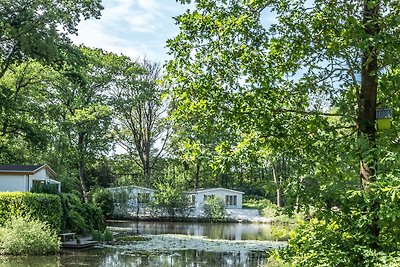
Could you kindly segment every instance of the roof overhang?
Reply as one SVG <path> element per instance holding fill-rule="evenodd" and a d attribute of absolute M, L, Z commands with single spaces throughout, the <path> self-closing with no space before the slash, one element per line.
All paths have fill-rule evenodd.
<path fill-rule="evenodd" d="M 218 191 L 225 191 L 238 194 L 244 194 L 244 192 L 231 189 L 221 188 L 210 188 L 206 189 L 201 189 L 193 191 L 189 191 L 185 193 L 189 194 L 204 193 Z"/>
<path fill-rule="evenodd" d="M 54 170 L 53 170 L 46 164 L 44 164 L 37 168 L 38 169 L 28 171 L 20 170 L 0 170 L 0 174 L 19 175 L 32 175 L 38 172 L 43 169 L 45 169 L 51 176 L 52 177 L 56 177 L 57 175 Z"/>

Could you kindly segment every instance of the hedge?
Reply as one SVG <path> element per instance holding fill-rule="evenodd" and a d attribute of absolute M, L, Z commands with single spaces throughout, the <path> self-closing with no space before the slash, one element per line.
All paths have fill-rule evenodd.
<path fill-rule="evenodd" d="M 83 203 L 78 196 L 70 193 L 64 193 L 60 194 L 63 212 L 62 225 L 62 231 L 70 231 L 75 232 L 81 234 L 88 234 L 93 230 L 97 230 L 104 231 L 106 225 L 104 219 L 101 209 L 91 204 L 87 203 Z"/>
<path fill-rule="evenodd" d="M 19 192 L 11 193 L 5 192 L 0 194 L 0 226 L 2 226 L 14 216 L 29 216 L 48 223 L 55 231 L 59 232 L 61 227 L 62 207 L 60 198 L 58 195 L 44 194 L 25 192 Z"/>

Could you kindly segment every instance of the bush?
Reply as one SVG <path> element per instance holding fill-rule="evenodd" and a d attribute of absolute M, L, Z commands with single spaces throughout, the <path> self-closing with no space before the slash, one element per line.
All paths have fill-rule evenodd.
<path fill-rule="evenodd" d="M 300 224 L 289 240 L 287 248 L 279 252 L 278 256 L 293 266 L 388 266 L 400 266 L 400 180 L 393 180 L 397 182 L 393 186 L 393 181 L 387 182 L 377 182 L 370 187 L 368 191 L 352 191 L 344 194 L 338 207 L 317 214 L 310 221 Z"/>
<path fill-rule="evenodd" d="M 95 229 L 96 230 L 104 231 L 106 226 L 105 220 L 101 209 L 91 204 L 85 203 L 84 204 L 85 210 L 84 216 L 89 230 Z"/>
<path fill-rule="evenodd" d="M 0 193 L 0 226 L 3 225 L 10 220 L 12 216 L 18 216 L 29 217 L 43 221 L 48 223 L 52 229 L 58 232 L 60 230 L 61 226 L 62 208 L 60 198 L 56 195 L 21 192 L 11 193 L 5 192 L 7 193 Z"/>
<path fill-rule="evenodd" d="M 103 235 L 104 241 L 111 241 L 113 240 L 113 236 L 112 232 L 107 229 L 106 228 Z"/>
<path fill-rule="evenodd" d="M 57 235 L 57 232 L 52 229 L 47 223 L 39 221 L 38 219 L 33 219 L 25 217 L 14 217 L 0 229 L 0 250 L 2 254 L 21 255 L 41 255 L 55 253 L 59 251 L 60 245 L 60 241 Z"/>
<path fill-rule="evenodd" d="M 218 197 L 214 197 L 212 198 L 208 198 L 204 203 L 204 214 L 206 218 L 210 220 L 215 222 L 220 221 L 226 221 L 227 217 L 227 215 L 224 201 L 222 198 Z"/>
<path fill-rule="evenodd" d="M 114 206 L 113 197 L 111 192 L 103 188 L 99 188 L 94 190 L 93 190 L 90 195 L 92 204 L 97 207 L 101 209 L 104 216 L 104 217 L 108 218 L 112 215 L 114 210 Z"/>
<path fill-rule="evenodd" d="M 245 199 L 242 205 L 243 208 L 256 209 L 260 210 L 261 211 L 266 208 L 275 207 L 277 206 L 268 199 L 262 198 L 263 199 L 249 198 L 249 199 Z"/>
<path fill-rule="evenodd" d="M 91 235 L 93 240 L 96 241 L 101 241 L 103 240 L 103 236 L 100 231 L 96 230 L 92 230 Z"/>
<path fill-rule="evenodd" d="M 31 192 L 34 193 L 42 193 L 53 194 L 57 194 L 59 193 L 58 189 L 58 185 L 56 184 L 35 184 L 35 182 L 32 186 Z"/>
<path fill-rule="evenodd" d="M 79 197 L 73 194 L 61 194 L 62 203 L 63 211 L 63 220 L 62 227 L 63 231 L 72 231 L 80 234 L 84 234 L 89 233 L 92 229 L 104 231 L 105 227 L 105 222 L 102 213 L 101 209 L 96 207 L 92 204 L 84 203 L 79 199 Z"/>
<path fill-rule="evenodd" d="M 172 218 L 179 217 L 187 217 L 190 212 L 190 208 L 188 196 L 183 193 L 182 188 L 168 183 L 161 183 L 156 186 L 155 200 L 152 204 L 152 208 L 162 213 L 167 215 Z"/>
<path fill-rule="evenodd" d="M 112 241 L 114 238 L 112 232 L 107 229 L 105 229 L 103 233 L 97 230 L 93 230 L 91 234 L 92 235 L 92 239 L 96 241 Z"/>

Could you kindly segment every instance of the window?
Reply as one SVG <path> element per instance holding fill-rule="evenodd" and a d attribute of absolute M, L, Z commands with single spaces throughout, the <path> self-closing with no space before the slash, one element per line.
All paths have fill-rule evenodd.
<path fill-rule="evenodd" d="M 228 206 L 236 206 L 237 204 L 237 196 L 235 195 L 226 195 L 225 198 L 225 204 Z"/>
<path fill-rule="evenodd" d="M 149 202 L 150 200 L 150 193 L 138 193 L 138 204 L 144 204 Z"/>
<path fill-rule="evenodd" d="M 204 201 L 209 200 L 207 199 L 212 199 L 216 196 L 214 195 L 204 195 Z"/>
<path fill-rule="evenodd" d="M 194 194 L 190 194 L 192 195 L 188 195 L 189 204 L 190 206 L 194 206 L 195 204 L 195 200 L 196 198 Z"/>

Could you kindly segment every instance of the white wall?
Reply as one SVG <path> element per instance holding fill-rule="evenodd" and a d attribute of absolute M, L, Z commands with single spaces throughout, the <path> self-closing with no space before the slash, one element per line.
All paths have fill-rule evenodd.
<path fill-rule="evenodd" d="M 27 180 L 25 175 L 0 175 L 0 192 L 8 192 L 23 191 L 21 192 L 27 191 Z"/>
<path fill-rule="evenodd" d="M 223 199 L 223 200 L 225 204 L 225 196 L 237 196 L 237 205 L 235 206 L 227 206 L 227 208 L 236 208 L 241 209 L 242 207 L 242 194 L 233 192 L 228 190 L 219 189 L 215 189 L 215 190 L 204 191 L 198 192 L 195 195 L 196 200 L 195 201 L 195 207 L 198 208 L 202 208 L 204 205 L 204 196 L 207 195 L 214 195 L 215 197 L 219 197 Z"/>
<path fill-rule="evenodd" d="M 34 180 L 44 180 L 48 181 L 49 179 L 49 177 L 45 169 L 41 169 L 41 170 L 30 176 Z"/>
<path fill-rule="evenodd" d="M 114 194 L 120 192 L 126 192 L 128 199 L 127 203 L 126 203 L 128 207 L 135 207 L 138 205 L 138 201 L 137 197 L 139 193 L 148 193 L 150 196 L 150 200 L 154 200 L 154 196 L 155 194 L 154 190 L 143 188 L 139 188 L 131 186 L 124 186 L 120 187 L 108 188 L 108 190 Z"/>

